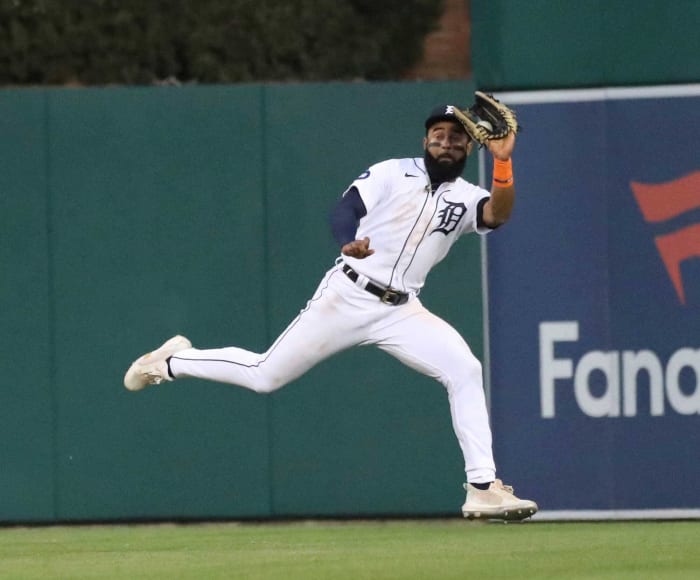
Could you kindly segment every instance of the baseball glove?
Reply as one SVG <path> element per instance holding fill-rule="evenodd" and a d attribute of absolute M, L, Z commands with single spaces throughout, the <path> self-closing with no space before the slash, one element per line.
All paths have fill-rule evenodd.
<path fill-rule="evenodd" d="M 491 95 L 480 91 L 475 91 L 475 103 L 468 109 L 464 111 L 455 108 L 455 114 L 462 124 L 469 136 L 483 146 L 487 141 L 501 139 L 507 136 L 510 132 L 517 133 L 520 129 L 514 111 Z"/>

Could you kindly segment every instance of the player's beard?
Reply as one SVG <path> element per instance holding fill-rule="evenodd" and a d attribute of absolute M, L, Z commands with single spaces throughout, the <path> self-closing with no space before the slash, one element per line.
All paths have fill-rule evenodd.
<path fill-rule="evenodd" d="M 442 163 L 435 158 L 425 149 L 424 158 L 425 166 L 432 183 L 440 183 L 454 180 L 462 174 L 466 165 L 467 158 L 466 154 L 462 160 L 450 163 Z"/>

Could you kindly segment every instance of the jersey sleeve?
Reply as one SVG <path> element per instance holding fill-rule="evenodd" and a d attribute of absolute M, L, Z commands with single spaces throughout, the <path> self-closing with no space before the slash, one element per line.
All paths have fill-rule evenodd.
<path fill-rule="evenodd" d="M 484 206 L 489 200 L 491 196 L 484 196 L 478 201 L 477 206 L 476 224 L 475 231 L 479 233 L 487 233 L 491 231 L 495 228 L 489 226 L 485 224 L 483 217 Z"/>
<path fill-rule="evenodd" d="M 396 164 L 393 160 L 389 160 L 373 165 L 354 180 L 347 191 L 355 187 L 359 193 L 367 212 L 371 212 L 373 208 L 377 206 L 386 193 L 390 188 L 392 176 L 395 171 Z"/>
<path fill-rule="evenodd" d="M 495 229 L 485 224 L 483 217 L 484 206 L 491 198 L 490 192 L 478 186 L 474 186 L 470 194 L 473 200 L 472 204 L 475 209 L 475 211 L 472 217 L 470 230 L 482 235 L 487 234 Z"/>

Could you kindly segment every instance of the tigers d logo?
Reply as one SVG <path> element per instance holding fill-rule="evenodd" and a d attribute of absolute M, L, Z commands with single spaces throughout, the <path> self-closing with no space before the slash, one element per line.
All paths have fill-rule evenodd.
<path fill-rule="evenodd" d="M 666 223 L 693 210 L 700 208 L 700 170 L 670 182 L 652 185 L 633 182 L 630 185 L 645 221 L 649 223 Z M 700 258 L 700 222 L 691 225 L 679 227 L 675 231 L 654 237 L 656 245 L 681 304 L 686 304 L 686 299 L 681 270 L 681 263 L 694 258 Z"/>
<path fill-rule="evenodd" d="M 445 199 L 445 207 L 436 214 L 440 221 L 437 227 L 431 231 L 431 235 L 436 232 L 440 232 L 447 236 L 450 233 L 455 230 L 458 224 L 467 211 L 465 204 L 458 202 L 451 202 Z"/>

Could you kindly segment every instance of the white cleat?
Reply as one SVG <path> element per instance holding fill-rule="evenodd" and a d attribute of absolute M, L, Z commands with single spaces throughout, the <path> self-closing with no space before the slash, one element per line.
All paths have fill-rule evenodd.
<path fill-rule="evenodd" d="M 463 484 L 467 493 L 466 500 L 462 507 L 463 517 L 470 519 L 495 519 L 507 521 L 521 520 L 532 516 L 539 510 L 536 503 L 530 500 L 520 499 L 514 495 L 513 487 L 502 484 L 502 480 L 496 479 L 487 490 L 480 490 L 469 484 Z"/>
<path fill-rule="evenodd" d="M 150 385 L 156 385 L 166 381 L 173 381 L 168 372 L 167 359 L 178 352 L 192 347 L 191 342 L 185 337 L 178 335 L 170 339 L 157 349 L 138 358 L 130 367 L 126 373 L 124 379 L 125 388 L 131 391 L 139 391 Z"/>

